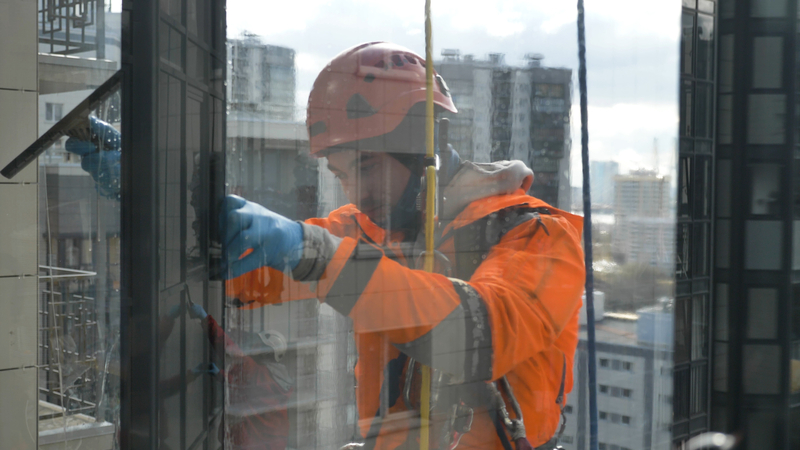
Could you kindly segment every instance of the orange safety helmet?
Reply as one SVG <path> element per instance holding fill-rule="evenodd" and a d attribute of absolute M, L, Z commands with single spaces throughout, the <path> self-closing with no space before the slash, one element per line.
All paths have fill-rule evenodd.
<path fill-rule="evenodd" d="M 426 101 L 426 80 L 425 59 L 405 47 L 385 42 L 371 42 L 358 45 L 342 52 L 331 60 L 318 76 L 309 95 L 306 123 L 309 131 L 311 155 L 321 156 L 324 150 L 344 144 L 387 134 L 396 129 L 414 105 Z M 444 80 L 434 72 L 434 104 L 456 114 L 456 109 Z"/>

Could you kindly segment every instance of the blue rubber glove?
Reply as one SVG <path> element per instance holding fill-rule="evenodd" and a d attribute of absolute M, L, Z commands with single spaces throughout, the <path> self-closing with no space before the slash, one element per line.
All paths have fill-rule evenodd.
<path fill-rule="evenodd" d="M 174 320 L 178 318 L 181 315 L 182 311 L 182 306 L 181 304 L 177 304 L 170 308 L 171 309 L 167 312 L 167 316 L 171 319 Z"/>
<path fill-rule="evenodd" d="M 192 373 L 196 375 L 206 374 L 215 375 L 219 373 L 220 369 L 213 363 L 201 363 L 192 369 Z"/>
<path fill-rule="evenodd" d="M 287 266 L 292 270 L 296 267 L 302 255 L 303 245 L 303 232 L 300 224 L 273 212 L 255 203 L 247 201 L 238 196 L 230 195 L 224 199 L 220 212 L 220 226 L 223 236 L 223 248 L 222 277 L 230 279 L 265 266 L 283 271 Z M 239 259 L 247 250 L 253 250 L 249 254 Z"/>
<path fill-rule="evenodd" d="M 81 165 L 84 171 L 90 174 L 94 180 L 99 194 L 110 199 L 119 199 L 120 189 L 120 179 L 121 137 L 119 132 L 110 125 L 94 117 L 89 117 L 89 130 L 90 140 L 84 140 L 74 137 L 68 139 L 65 145 L 65 149 L 70 152 L 81 156 Z M 102 143 L 103 151 L 98 151 L 96 143 Z"/>
<path fill-rule="evenodd" d="M 205 319 L 208 315 L 201 305 L 197 304 L 191 304 L 188 309 L 189 314 L 190 318 L 195 319 Z"/>

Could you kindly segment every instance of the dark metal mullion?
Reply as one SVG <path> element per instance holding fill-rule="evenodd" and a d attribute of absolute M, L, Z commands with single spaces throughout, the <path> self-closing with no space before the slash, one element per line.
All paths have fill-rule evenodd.
<path fill-rule="evenodd" d="M 152 263 L 158 254 L 158 240 L 156 174 L 152 169 L 157 166 L 157 108 L 158 28 L 159 6 L 157 0 L 123 0 L 122 38 L 123 42 L 122 133 L 124 137 L 121 168 L 122 196 L 121 245 L 122 260 L 121 269 L 121 402 L 121 445 L 123 449 L 158 448 L 158 376 L 159 372 L 158 299 L 158 280 L 157 265 Z"/>

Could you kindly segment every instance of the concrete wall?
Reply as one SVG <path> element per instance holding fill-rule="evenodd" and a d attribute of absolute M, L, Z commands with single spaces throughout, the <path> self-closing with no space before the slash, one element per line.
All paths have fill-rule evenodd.
<path fill-rule="evenodd" d="M 37 448 L 37 371 L 35 367 L 37 355 L 37 164 L 32 164 L 11 180 L 0 178 L 0 284 L 0 393 L 0 432 L 2 447 L 23 450 Z M 37 2 L 25 0 L 0 0 L 0 67 L 0 166 L 4 166 L 36 139 L 37 131 Z"/>

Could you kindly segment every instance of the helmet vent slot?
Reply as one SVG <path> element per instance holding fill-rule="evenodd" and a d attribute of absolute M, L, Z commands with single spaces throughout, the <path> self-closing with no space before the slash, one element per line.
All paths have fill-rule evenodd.
<path fill-rule="evenodd" d="M 404 64 L 400 56 L 401 55 L 392 55 L 392 61 L 396 67 L 400 67 L 404 65 Z"/>
<path fill-rule="evenodd" d="M 369 73 L 364 77 L 364 81 L 368 83 L 370 83 L 375 80 L 375 75 L 371 73 Z"/>

